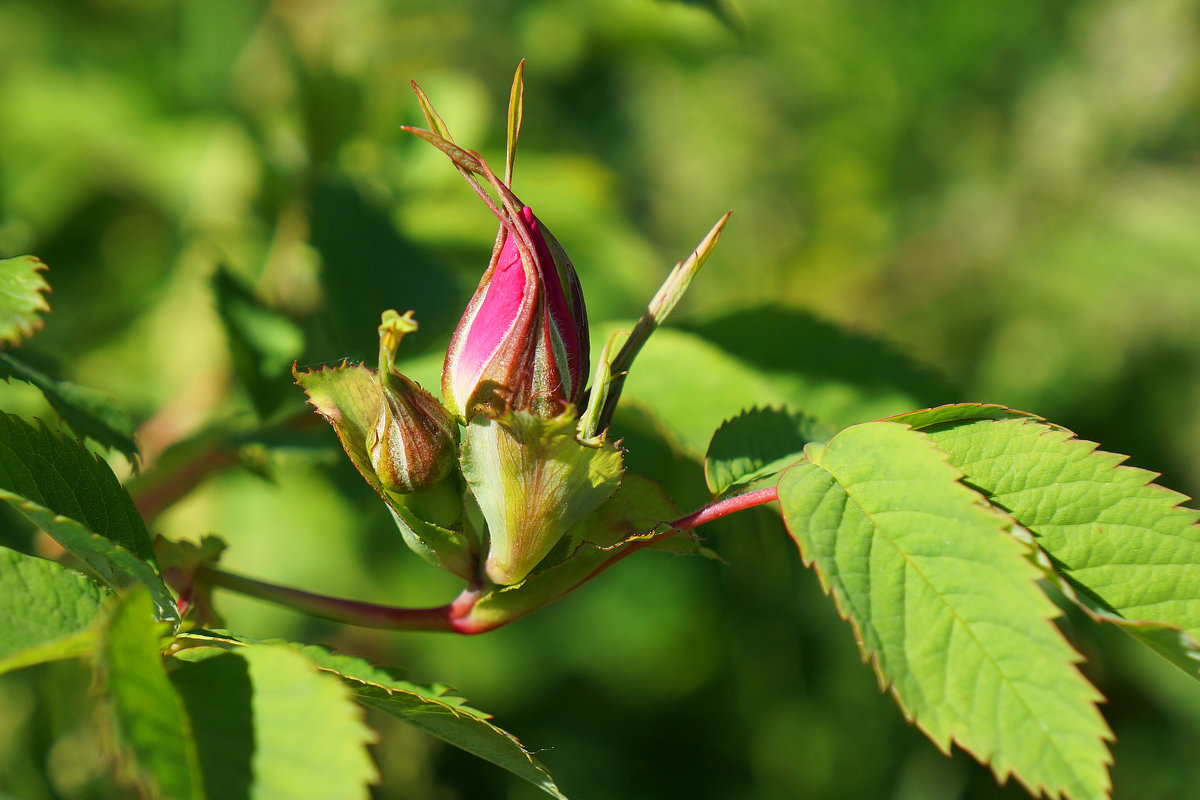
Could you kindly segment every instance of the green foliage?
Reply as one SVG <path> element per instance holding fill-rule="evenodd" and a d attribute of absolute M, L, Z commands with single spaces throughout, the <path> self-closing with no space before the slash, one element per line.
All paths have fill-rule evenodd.
<path fill-rule="evenodd" d="M 179 622 L 174 602 L 154 567 L 154 555 L 145 526 L 128 495 L 106 464 L 87 451 L 81 444 L 8 414 L 0 418 L 0 498 L 55 538 L 67 550 L 86 564 L 105 584 L 115 589 L 139 583 L 148 588 L 160 619 Z"/>
<path fill-rule="evenodd" d="M 790 412 L 785 409 L 754 408 L 726 421 L 714 433 L 705 458 L 705 476 L 710 490 L 716 498 L 750 489 L 769 481 L 801 457 L 804 447 L 808 442 L 826 439 L 832 434 L 806 415 Z"/>
<path fill-rule="evenodd" d="M 1032 791 L 1084 800 L 1107 793 L 1109 755 L 1103 741 L 1112 736 L 1094 704 L 1101 696 L 1076 670 L 1077 656 L 1050 621 L 1057 611 L 1036 585 L 1037 575 L 1019 541 L 1007 535 L 1005 518 L 990 512 L 981 497 L 959 482 L 962 476 L 927 437 L 896 423 L 854 425 L 825 444 L 806 447 L 806 460 L 786 472 L 779 482 L 779 496 L 784 518 L 807 563 L 814 563 L 824 586 L 854 627 L 865 657 L 872 659 L 882 687 L 891 687 L 906 714 L 945 752 L 953 740 L 991 767 L 1001 782 L 1011 774 Z"/>
<path fill-rule="evenodd" d="M 116 449 L 132 461 L 137 457 L 138 451 L 133 435 L 133 423 L 129 416 L 105 393 L 69 382 L 54 379 L 8 353 L 0 353 L 0 378 L 21 380 L 38 388 L 66 424 L 79 435 L 88 437 L 105 447 Z"/>
<path fill-rule="evenodd" d="M 93 649 L 95 633 L 91 628 L 108 593 L 90 579 L 50 561 L 26 555 L 0 547 L 0 673 L 46 661 L 83 655 Z"/>
<path fill-rule="evenodd" d="M 47 268 L 37 257 L 23 256 L 18 258 L 0 259 L 0 343 L 15 344 L 31 336 L 35 330 L 42 326 L 41 314 L 50 310 L 44 295 L 50 289 L 41 273 Z"/>
<path fill-rule="evenodd" d="M 135 591 L 114 604 L 102 632 L 97 658 L 114 727 L 124 754 L 123 769 L 147 796 L 186 800 L 205 800 L 197 750 L 190 722 L 180 698 L 171 685 L 163 664 L 163 626 L 155 622 L 149 597 L 144 591 Z"/>
<path fill-rule="evenodd" d="M 1103 620 L 1114 622 L 1196 677 L 1200 672 L 1197 638 L 1200 634 L 1200 587 L 1195 578 L 1200 570 L 1200 512 L 1179 506 L 1188 498 L 1152 483 L 1158 475 L 1123 465 L 1127 457 L 1097 450 L 1097 444 L 1077 439 L 1069 431 L 1002 408 L 963 405 L 936 415 L 921 412 L 896 418 L 923 429 L 965 475 L 967 481 L 1034 534 L 1036 543 L 1049 557 L 1049 568 L 1066 578 L 1068 595 Z"/>
<path fill-rule="evenodd" d="M 196 729 L 196 743 L 209 797 L 249 797 L 264 800 L 304 797 L 355 800 L 368 797 L 367 785 L 378 777 L 365 747 L 373 738 L 347 688 L 303 655 L 287 645 L 263 644 L 246 646 L 231 652 L 216 649 L 172 671 L 171 682 L 180 694 Z"/>

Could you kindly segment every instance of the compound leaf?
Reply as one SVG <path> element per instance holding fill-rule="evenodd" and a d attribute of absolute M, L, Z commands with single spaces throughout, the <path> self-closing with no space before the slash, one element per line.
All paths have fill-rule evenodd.
<path fill-rule="evenodd" d="M 1006 532 L 1007 519 L 989 509 L 927 437 L 898 423 L 876 422 L 849 427 L 824 445 L 806 447 L 806 459 L 782 474 L 778 491 L 784 519 L 806 562 L 815 565 L 825 590 L 832 594 L 842 615 L 851 621 L 865 655 L 873 661 L 881 686 L 890 686 L 906 714 L 945 752 L 953 741 L 991 767 L 999 781 L 1013 775 L 1032 792 L 1081 800 L 1106 796 L 1109 788 L 1107 739 L 1112 736 L 1094 704 L 1101 697 L 1074 666 L 1080 660 L 1051 621 L 1058 611 L 1035 583 L 1040 574 L 1027 557 L 1028 546 Z"/>
<path fill-rule="evenodd" d="M 1175 627 L 1194 642 L 1200 633 L 1200 513 L 1179 505 L 1189 498 L 1153 483 L 1156 473 L 1122 465 L 1127 456 L 1099 451 L 1095 443 L 1075 438 L 1070 431 L 1033 419 L 965 418 L 928 425 L 927 434 L 966 475 L 965 479 L 1032 533 L 1038 546 L 1049 556 L 1054 569 L 1068 579 L 1082 603 L 1094 611 L 1118 615 L 1130 622 L 1151 624 L 1122 626 L 1136 635 L 1158 626 Z M 1155 634 L 1155 642 L 1162 643 L 1164 634 Z"/>

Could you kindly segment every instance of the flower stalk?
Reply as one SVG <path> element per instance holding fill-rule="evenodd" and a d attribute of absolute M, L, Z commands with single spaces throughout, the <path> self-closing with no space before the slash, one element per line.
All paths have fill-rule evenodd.
<path fill-rule="evenodd" d="M 450 603 L 438 607 L 415 608 L 386 606 L 324 595 L 256 580 L 204 565 L 195 571 L 196 586 L 218 587 L 296 610 L 306 614 L 357 626 L 402 631 L 472 634 L 485 632 L 515 620 L 519 615 L 499 621 L 491 620 L 483 624 L 473 620 L 470 613 L 487 593 L 478 583 L 469 585 Z M 775 486 L 717 501 L 667 524 L 663 533 L 645 539 L 620 553 L 623 557 L 670 536 L 689 531 L 739 511 L 776 501 L 778 497 Z"/>

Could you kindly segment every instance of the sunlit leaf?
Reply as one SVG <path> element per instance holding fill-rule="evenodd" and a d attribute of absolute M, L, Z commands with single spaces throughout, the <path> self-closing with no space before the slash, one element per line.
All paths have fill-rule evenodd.
<path fill-rule="evenodd" d="M 0 352 L 0 378 L 21 380 L 38 388 L 66 424 L 79 435 L 90 438 L 104 447 L 116 449 L 132 461 L 138 456 L 138 450 L 134 437 L 134 423 L 111 397 L 102 392 L 66 381 L 56 380 L 9 354 Z"/>
<path fill-rule="evenodd" d="M 1153 483 L 1157 474 L 1122 465 L 1127 456 L 1099 451 L 1095 443 L 1077 439 L 1067 430 L 1031 419 L 965 418 L 927 426 L 927 433 L 974 486 L 1036 536 L 1036 543 L 1048 554 L 1054 566 L 1073 585 L 1083 601 L 1100 610 L 1113 612 L 1129 621 L 1175 626 L 1195 640 L 1200 635 L 1200 513 L 1179 505 L 1189 498 Z"/>
<path fill-rule="evenodd" d="M 91 626 L 109 594 L 93 581 L 79 573 L 51 561 L 0 548 L 0 673 L 36 663 L 78 656 L 89 652 L 95 644 L 95 636 Z"/>
<path fill-rule="evenodd" d="M 0 260 L 0 343 L 14 344 L 30 336 L 43 325 L 40 314 L 51 310 L 43 294 L 50 289 L 41 273 L 46 269 L 46 265 L 33 255 L 13 258 Z"/>
<path fill-rule="evenodd" d="M 12 415 L 0 415 L 0 500 L 4 500 L 45 531 L 86 565 L 109 587 L 120 588 L 139 582 L 147 587 L 158 610 L 159 618 L 179 623 L 174 601 L 155 568 L 154 554 L 147 531 L 130 498 L 107 465 L 78 443 L 43 427 L 35 427 Z"/>
<path fill-rule="evenodd" d="M 1107 795 L 1109 755 L 1104 740 L 1112 736 L 1094 704 L 1101 696 L 1074 667 L 1079 658 L 1050 621 L 1058 611 L 1037 586 L 1038 572 L 1027 558 L 1027 546 L 1006 532 L 1006 518 L 987 509 L 980 496 L 958 481 L 961 475 L 927 437 L 898 423 L 878 422 L 850 427 L 825 444 L 806 447 L 806 460 L 785 472 L 778 487 L 785 523 L 842 612 L 853 624 L 865 656 L 873 660 L 881 685 L 890 687 L 908 716 L 945 752 L 953 741 L 989 765 L 1001 782 L 1012 775 L 1033 792 L 1086 800 Z"/>
<path fill-rule="evenodd" d="M 369 786 L 378 776 L 365 746 L 375 737 L 363 721 L 350 689 L 297 650 L 282 644 L 254 644 L 226 651 L 207 648 L 210 656 L 183 664 L 171 673 L 171 680 L 182 697 L 192 721 L 207 791 L 212 798 L 251 798 L 255 800 L 290 800 L 297 797 L 337 800 L 366 800 Z"/>
<path fill-rule="evenodd" d="M 164 669 L 160 636 L 162 626 L 155 621 L 152 605 L 146 592 L 137 591 L 117 602 L 103 631 L 103 642 L 98 663 L 108 704 L 124 757 L 121 766 L 144 790 L 148 796 L 176 800 L 201 800 L 205 798 L 198 754 L 189 718 Z"/>
<path fill-rule="evenodd" d="M 465 700 L 450 693 L 445 685 L 425 686 L 396 678 L 389 672 L 361 658 L 331 652 L 325 648 L 289 642 L 270 642 L 275 646 L 292 648 L 310 658 L 319 668 L 342 677 L 362 704 L 378 709 L 465 751 L 491 762 L 528 781 L 552 796 L 562 798 L 547 769 L 522 746 L 516 738 L 489 722 L 490 715 L 468 706 Z M 239 652 L 253 641 L 238 635 L 198 632 L 185 635 L 185 640 L 204 645 L 202 649 L 221 648 Z"/>

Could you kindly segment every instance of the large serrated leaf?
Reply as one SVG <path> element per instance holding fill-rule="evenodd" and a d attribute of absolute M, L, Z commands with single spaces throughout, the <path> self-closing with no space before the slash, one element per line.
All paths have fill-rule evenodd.
<path fill-rule="evenodd" d="M 1109 755 L 1104 740 L 1112 736 L 1095 706 L 1099 694 L 1074 667 L 1079 658 L 1050 621 L 1058 611 L 1036 585 L 1037 571 L 1027 558 L 1027 547 L 1004 530 L 1005 518 L 986 509 L 981 497 L 958 481 L 961 475 L 924 435 L 900 424 L 880 421 L 847 428 L 826 445 L 806 448 L 807 460 L 785 472 L 779 483 L 779 498 L 788 528 L 845 617 L 852 621 L 865 655 L 873 660 L 881 685 L 890 687 L 908 716 L 944 751 L 954 741 L 990 767 L 1001 782 L 1011 774 L 1033 792 L 1082 800 L 1107 796 Z"/>
<path fill-rule="evenodd" d="M 756 484 L 771 479 L 802 457 L 802 450 L 808 442 L 827 438 L 832 434 L 806 415 L 779 408 L 753 408 L 725 421 L 714 434 L 705 456 L 705 475 L 710 491 L 718 497 L 751 488 Z"/>
<path fill-rule="evenodd" d="M 14 344 L 30 336 L 43 325 L 40 314 L 51 310 L 43 294 L 50 289 L 41 273 L 46 269 L 46 265 L 34 256 L 21 256 L 15 258 L 0 260 L 0 342 Z"/>
<path fill-rule="evenodd" d="M 489 722 L 490 715 L 466 705 L 465 699 L 449 694 L 449 688 L 443 685 L 425 686 L 396 678 L 387 671 L 361 658 L 331 652 L 325 648 L 289 642 L 271 642 L 276 645 L 289 647 L 309 657 L 321 669 L 336 674 L 350 686 L 359 702 L 393 716 L 450 744 L 505 769 L 555 797 L 563 798 L 545 766 L 528 752 L 514 736 Z M 211 634 L 204 631 L 184 635 L 184 640 L 206 647 L 235 648 L 252 644 L 252 640 L 233 634 Z"/>
<path fill-rule="evenodd" d="M 112 718 L 124 758 L 122 766 L 148 797 L 169 800 L 201 800 L 205 798 L 199 758 L 189 719 L 182 702 L 169 681 L 163 664 L 159 636 L 161 625 L 155 621 L 149 596 L 140 589 L 117 602 L 104 629 L 98 664 Z"/>
<path fill-rule="evenodd" d="M 967 418 L 930 425 L 926 432 L 966 476 L 966 480 L 1035 535 L 1037 543 L 1078 592 L 1081 600 L 1098 610 L 1114 612 L 1127 620 L 1177 627 L 1194 641 L 1200 636 L 1200 513 L 1180 505 L 1187 497 L 1152 483 L 1157 474 L 1122 465 L 1126 456 L 1099 451 L 1095 443 L 1075 438 L 1070 431 L 1030 419 Z M 1135 635 L 1148 626 L 1127 628 Z"/>
<path fill-rule="evenodd" d="M 51 561 L 0 548 L 0 673 L 37 663 L 78 656 L 90 652 L 96 641 L 92 625 L 109 594 L 101 587 L 81 574 Z"/>
<path fill-rule="evenodd" d="M 138 456 L 138 450 L 134 437 L 132 420 L 110 397 L 102 392 L 65 381 L 56 380 L 7 353 L 0 353 L 0 378 L 21 380 L 38 388 L 51 406 L 68 426 L 79 435 L 88 437 L 105 447 L 116 449 L 132 461 Z"/>
<path fill-rule="evenodd" d="M 54 538 L 57 542 L 89 566 L 106 585 L 119 589 L 139 582 L 147 587 L 158 610 L 159 618 L 179 624 L 174 601 L 157 572 L 150 538 L 130 498 L 107 465 L 78 443 L 41 427 L 35 427 L 12 415 L 0 415 L 0 500 L 4 500 Z"/>
<path fill-rule="evenodd" d="M 206 787 L 212 798 L 247 798 L 251 800 L 292 800 L 299 797 L 327 800 L 365 800 L 377 774 L 366 748 L 374 735 L 361 719 L 362 714 L 343 682 L 320 670 L 310 659 L 286 644 L 253 644 L 180 665 L 170 678 L 183 698 L 193 724 Z"/>

